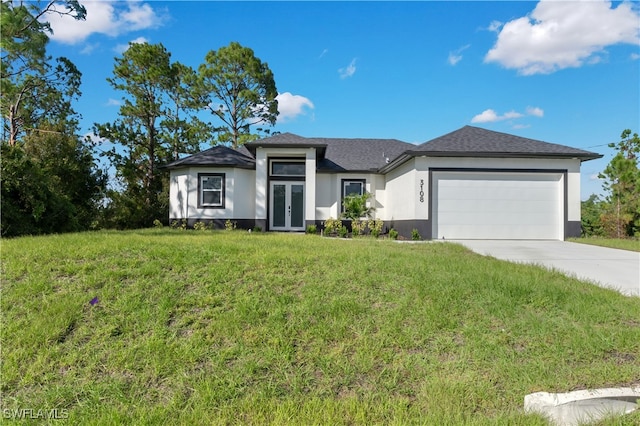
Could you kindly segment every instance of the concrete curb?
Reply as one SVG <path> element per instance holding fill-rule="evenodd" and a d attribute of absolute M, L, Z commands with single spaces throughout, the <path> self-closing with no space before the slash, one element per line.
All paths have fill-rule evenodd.
<path fill-rule="evenodd" d="M 572 426 L 597 421 L 610 416 L 620 416 L 634 411 L 639 408 L 640 394 L 640 386 L 624 388 L 608 388 L 588 390 L 582 390 L 565 393 L 557 393 L 539 392 L 526 395 L 524 399 L 524 408 L 526 413 L 537 413 L 547 417 L 554 426 Z"/>

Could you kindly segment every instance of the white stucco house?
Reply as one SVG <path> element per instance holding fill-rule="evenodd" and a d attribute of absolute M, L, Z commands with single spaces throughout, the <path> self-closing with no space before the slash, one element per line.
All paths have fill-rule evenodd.
<path fill-rule="evenodd" d="M 560 240 L 580 234 L 580 166 L 583 161 L 600 158 L 599 154 L 561 145 L 544 142 L 470 126 L 465 127 L 420 145 L 389 139 L 309 138 L 287 133 L 251 142 L 236 150 L 223 146 L 217 146 L 169 164 L 170 176 L 170 221 L 186 219 L 190 227 L 197 221 L 212 222 L 222 228 L 227 218 L 237 223 L 237 227 L 249 229 L 257 226 L 266 231 L 304 231 L 307 225 L 314 224 L 321 228 L 326 218 L 340 218 L 343 197 L 347 194 L 369 192 L 376 217 L 384 221 L 386 230 L 393 228 L 406 238 L 416 228 L 424 239 L 542 239 Z"/>

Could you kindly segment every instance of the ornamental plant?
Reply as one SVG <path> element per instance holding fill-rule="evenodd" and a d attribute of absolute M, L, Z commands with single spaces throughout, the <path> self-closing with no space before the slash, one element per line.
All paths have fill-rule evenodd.
<path fill-rule="evenodd" d="M 378 238 L 382 231 L 383 225 L 384 224 L 382 220 L 378 219 L 369 219 L 368 224 L 367 224 L 372 236 L 376 238 Z"/>
<path fill-rule="evenodd" d="M 367 202 L 371 195 L 365 192 L 361 195 L 354 194 L 345 196 L 343 202 L 344 211 L 341 216 L 346 219 L 356 220 L 365 217 L 369 218 L 376 209 L 373 207 L 367 206 Z"/>

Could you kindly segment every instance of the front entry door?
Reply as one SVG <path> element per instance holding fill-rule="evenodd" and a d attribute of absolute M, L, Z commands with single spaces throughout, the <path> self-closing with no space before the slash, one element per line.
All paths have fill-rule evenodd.
<path fill-rule="evenodd" d="M 305 231 L 304 220 L 304 182 L 286 182 L 278 181 L 271 182 L 270 191 L 270 202 L 271 206 L 270 213 L 270 229 L 278 231 Z"/>

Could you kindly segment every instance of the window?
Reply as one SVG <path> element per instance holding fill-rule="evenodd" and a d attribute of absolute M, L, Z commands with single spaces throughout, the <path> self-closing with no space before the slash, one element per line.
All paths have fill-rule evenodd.
<path fill-rule="evenodd" d="M 365 191 L 365 185 L 366 181 L 364 179 L 350 180 L 342 179 L 342 201 L 346 196 L 353 195 L 363 195 Z M 344 206 L 341 201 L 341 209 L 344 213 Z"/>
<path fill-rule="evenodd" d="M 198 174 L 198 206 L 202 208 L 225 208 L 225 203 L 224 191 L 225 185 L 225 174 Z"/>
<path fill-rule="evenodd" d="M 342 180 L 342 194 L 343 198 L 349 195 L 361 195 L 364 193 L 365 185 L 365 180 Z"/>
<path fill-rule="evenodd" d="M 305 176 L 305 162 L 301 161 L 271 161 L 271 176 Z"/>

